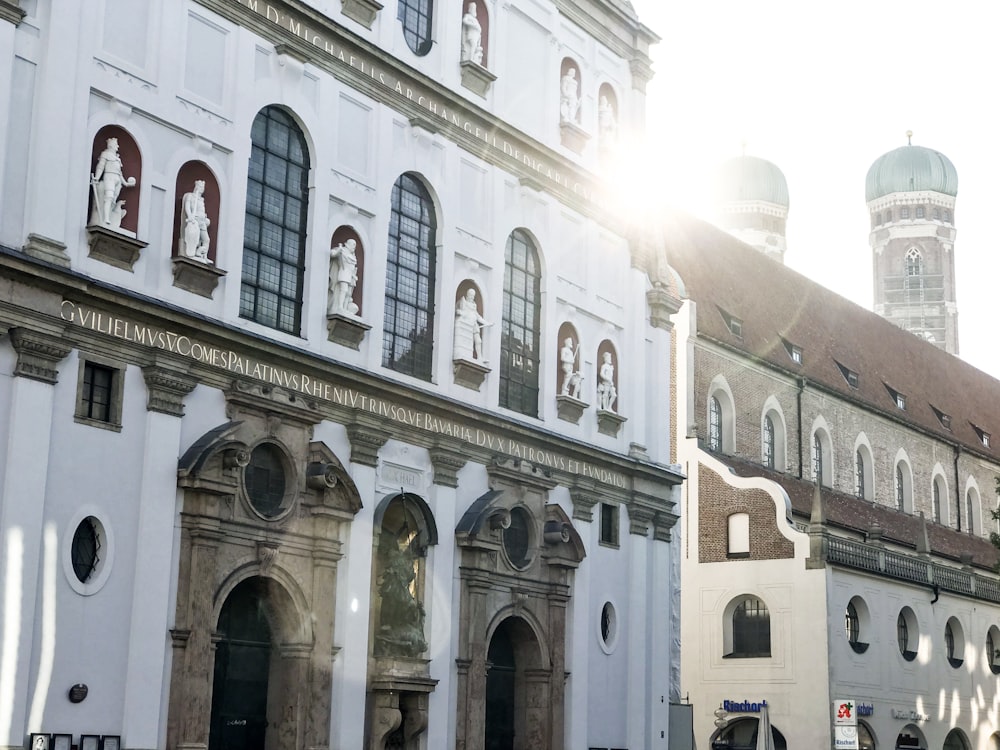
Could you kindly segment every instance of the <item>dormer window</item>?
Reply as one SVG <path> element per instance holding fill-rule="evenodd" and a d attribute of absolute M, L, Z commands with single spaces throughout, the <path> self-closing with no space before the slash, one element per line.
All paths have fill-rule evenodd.
<path fill-rule="evenodd" d="M 890 396 L 898 409 L 905 411 L 907 407 L 906 404 L 906 396 L 892 388 L 888 384 L 884 384 Z"/>
<path fill-rule="evenodd" d="M 943 428 L 951 431 L 951 416 L 942 412 L 931 404 L 931 407 L 938 419 Z"/>
<path fill-rule="evenodd" d="M 991 447 L 991 435 L 987 432 L 981 428 L 973 424 L 973 427 L 978 437 L 980 442 L 984 447 L 989 448 Z"/>
<path fill-rule="evenodd" d="M 835 362 L 848 385 L 852 388 L 857 389 L 859 386 L 859 377 L 857 373 L 839 362 L 835 360 Z"/>
<path fill-rule="evenodd" d="M 739 318 L 719 308 L 721 314 L 727 326 L 732 334 L 737 337 L 742 339 L 742 320 Z"/>
<path fill-rule="evenodd" d="M 802 348 L 787 341 L 782 339 L 786 351 L 794 363 L 801 365 L 803 360 Z"/>

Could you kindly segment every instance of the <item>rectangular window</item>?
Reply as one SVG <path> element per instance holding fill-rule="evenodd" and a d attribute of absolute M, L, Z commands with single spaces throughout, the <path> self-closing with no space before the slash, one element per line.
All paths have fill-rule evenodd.
<path fill-rule="evenodd" d="M 109 429 L 120 430 L 121 424 L 122 380 L 122 370 L 116 367 L 81 358 L 81 365 L 78 379 L 76 421 Z"/>
<path fill-rule="evenodd" d="M 924 218 L 925 216 L 925 210 L 924 206 L 917 206 L 916 209 L 916 218 Z"/>
<path fill-rule="evenodd" d="M 901 207 L 901 209 L 900 214 L 902 219 L 909 219 L 910 216 L 909 207 Z"/>
<path fill-rule="evenodd" d="M 601 503 L 600 508 L 600 535 L 599 540 L 601 544 L 609 545 L 615 547 L 619 546 L 619 507 L 615 504 Z"/>

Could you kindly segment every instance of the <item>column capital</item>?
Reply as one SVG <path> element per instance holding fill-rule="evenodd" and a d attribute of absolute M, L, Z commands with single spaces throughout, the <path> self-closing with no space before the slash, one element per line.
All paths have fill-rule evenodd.
<path fill-rule="evenodd" d="M 351 446 L 351 462 L 372 467 L 378 467 L 378 452 L 391 436 L 390 432 L 373 420 L 359 419 L 353 423 L 346 425 L 346 430 Z"/>
<path fill-rule="evenodd" d="M 72 347 L 56 336 L 23 328 L 12 328 L 9 332 L 10 339 L 18 357 L 13 373 L 14 377 L 24 377 L 55 385 L 58 378 L 57 364 L 72 351 Z"/>
<path fill-rule="evenodd" d="M 0 20 L 8 21 L 15 26 L 18 26 L 27 13 L 19 7 L 19 0 L 0 0 Z"/>
<path fill-rule="evenodd" d="M 148 390 L 147 405 L 147 410 L 179 417 L 184 416 L 184 409 L 183 398 L 192 391 L 197 384 L 196 379 L 181 371 L 159 365 L 150 365 L 142 368 L 143 376 Z"/>

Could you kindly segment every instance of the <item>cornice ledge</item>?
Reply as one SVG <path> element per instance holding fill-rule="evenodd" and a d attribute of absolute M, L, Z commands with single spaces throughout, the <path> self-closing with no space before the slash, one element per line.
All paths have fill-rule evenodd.
<path fill-rule="evenodd" d="M 25 11 L 19 7 L 18 0 L 0 0 L 0 19 L 9 22 L 17 27 L 26 15 Z"/>
<path fill-rule="evenodd" d="M 373 467 L 377 467 L 379 450 L 393 434 L 391 420 L 370 415 L 358 415 L 353 423 L 345 425 L 351 446 L 351 462 L 362 465 Z"/>
<path fill-rule="evenodd" d="M 153 411 L 179 417 L 184 416 L 183 398 L 192 391 L 197 384 L 197 380 L 183 371 L 157 364 L 142 367 L 143 376 L 148 390 L 147 403 L 147 411 Z"/>
<path fill-rule="evenodd" d="M 59 337 L 23 328 L 12 328 L 9 332 L 11 343 L 17 353 L 18 357 L 13 373 L 14 377 L 23 377 L 54 385 L 58 379 L 57 364 L 71 352 L 72 348 Z"/>

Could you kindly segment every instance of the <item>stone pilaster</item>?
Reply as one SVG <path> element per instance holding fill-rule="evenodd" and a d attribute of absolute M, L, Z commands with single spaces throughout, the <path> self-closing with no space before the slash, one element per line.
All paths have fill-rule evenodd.
<path fill-rule="evenodd" d="M 9 331 L 11 342 L 18 355 L 17 363 L 13 373 L 14 377 L 23 377 L 54 385 L 58 379 L 57 364 L 68 355 L 72 348 L 58 337 L 22 328 L 14 328 Z"/>
<path fill-rule="evenodd" d="M 376 468 L 378 464 L 378 452 L 391 436 L 390 432 L 382 428 L 380 424 L 372 420 L 360 419 L 355 422 L 346 426 L 348 437 L 351 444 L 351 462 Z"/>
<path fill-rule="evenodd" d="M 148 393 L 147 402 L 147 410 L 178 417 L 182 417 L 184 413 L 183 398 L 192 391 L 197 383 L 195 379 L 180 371 L 158 365 L 152 365 L 143 368 L 143 374 L 146 384 Z"/>

